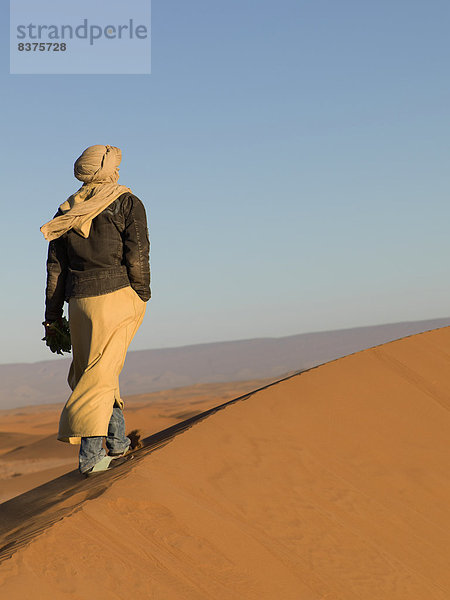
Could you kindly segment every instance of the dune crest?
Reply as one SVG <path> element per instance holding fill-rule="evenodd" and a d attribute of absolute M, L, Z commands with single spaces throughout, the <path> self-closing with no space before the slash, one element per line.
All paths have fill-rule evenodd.
<path fill-rule="evenodd" d="M 124 474 L 78 505 L 76 510 L 46 530 L 0 565 L 0 587 L 5 598 L 16 600 L 32 595 L 35 600 L 62 597 L 69 600 L 93 595 L 123 597 L 139 593 L 141 598 L 201 600 L 259 599 L 307 600 L 332 599 L 447 600 L 450 596 L 449 546 L 450 514 L 450 455 L 449 451 L 450 409 L 450 327 L 404 339 L 334 361 L 263 389 L 215 413 L 171 440 L 168 444 L 139 461 Z M 10 513 L 20 498 L 8 502 Z"/>

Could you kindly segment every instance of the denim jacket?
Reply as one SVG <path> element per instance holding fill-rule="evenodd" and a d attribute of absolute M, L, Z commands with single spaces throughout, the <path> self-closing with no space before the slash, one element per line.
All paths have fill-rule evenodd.
<path fill-rule="evenodd" d="M 150 300 L 150 274 L 149 257 L 150 245 L 145 208 L 139 198 L 130 193 L 124 193 L 92 220 L 89 238 L 84 238 L 72 229 L 50 243 L 48 253 L 45 321 L 52 322 L 62 316 L 64 300 L 68 301 L 71 297 L 80 298 L 103 295 L 130 285 L 143 301 Z"/>

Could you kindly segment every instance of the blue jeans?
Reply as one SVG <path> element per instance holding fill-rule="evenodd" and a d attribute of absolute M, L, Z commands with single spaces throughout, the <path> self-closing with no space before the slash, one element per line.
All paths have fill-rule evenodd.
<path fill-rule="evenodd" d="M 125 422 L 122 409 L 114 406 L 108 429 L 108 434 L 106 438 L 106 446 L 109 451 L 115 453 L 119 453 L 125 451 L 130 445 L 130 440 L 125 434 Z M 96 437 L 82 437 L 79 455 L 79 469 L 81 473 L 85 473 L 104 457 L 107 454 L 103 447 L 103 437 L 100 436 Z"/>

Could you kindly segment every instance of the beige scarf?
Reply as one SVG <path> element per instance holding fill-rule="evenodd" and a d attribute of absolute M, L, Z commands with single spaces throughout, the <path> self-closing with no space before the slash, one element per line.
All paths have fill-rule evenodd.
<path fill-rule="evenodd" d="M 76 161 L 74 167 L 74 174 L 77 179 L 84 182 L 82 187 L 59 207 L 62 214 L 54 218 L 40 228 L 46 240 L 50 241 L 59 237 L 72 228 L 85 238 L 89 236 L 92 220 L 120 196 L 126 192 L 131 192 L 130 188 L 118 184 L 119 172 L 119 165 L 121 161 L 121 150 L 113 146 L 95 145 L 86 149 Z"/>

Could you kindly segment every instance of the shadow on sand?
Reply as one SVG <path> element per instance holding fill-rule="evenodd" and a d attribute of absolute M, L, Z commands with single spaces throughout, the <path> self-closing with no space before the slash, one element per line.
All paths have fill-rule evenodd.
<path fill-rule="evenodd" d="M 195 424 L 229 405 L 247 399 L 255 393 L 298 375 L 305 371 L 299 371 L 276 381 L 186 419 L 144 439 L 142 443 L 142 447 L 130 454 L 127 460 L 113 469 L 93 478 L 84 478 L 75 470 L 49 482 L 0 504 L 0 563 L 9 558 L 19 549 L 26 545 L 35 537 L 55 523 L 74 512 L 86 501 L 98 497 L 108 489 L 114 481 L 127 475 L 134 466 L 147 455 L 167 444 L 172 439 Z"/>

